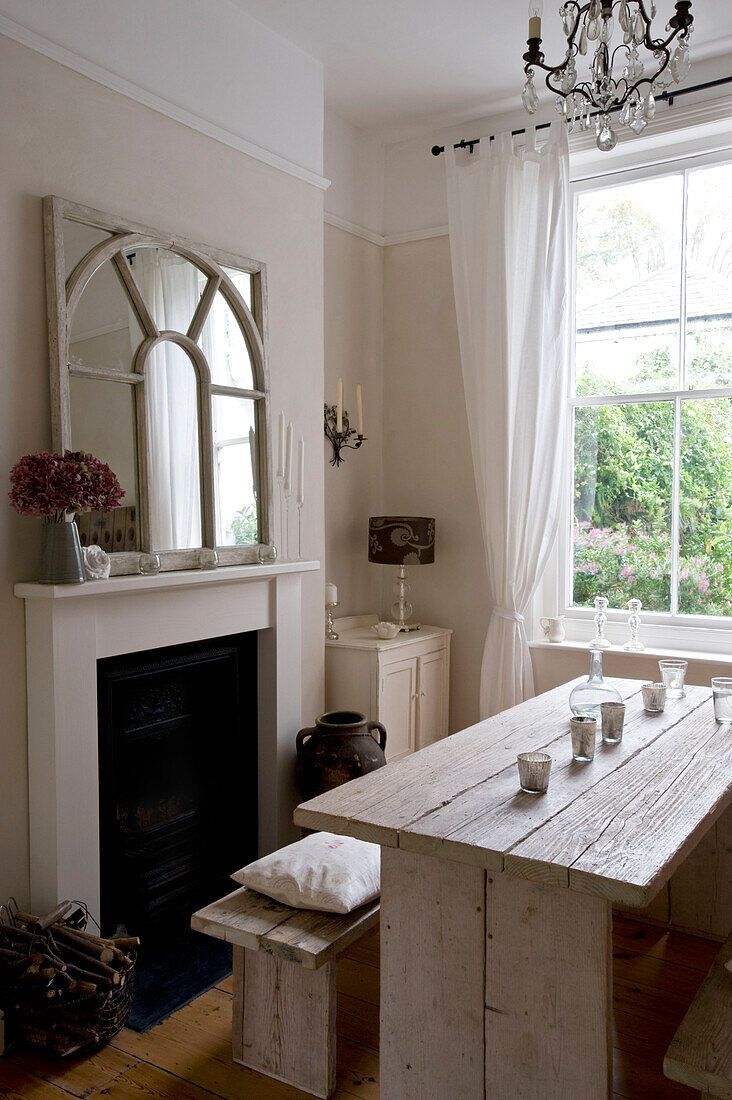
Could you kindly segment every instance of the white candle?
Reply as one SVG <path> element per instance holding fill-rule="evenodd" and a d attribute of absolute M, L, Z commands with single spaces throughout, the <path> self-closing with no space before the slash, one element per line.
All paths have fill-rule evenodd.
<path fill-rule="evenodd" d="M 258 493 L 258 484 L 259 480 L 258 471 L 258 457 L 256 435 L 254 428 L 249 428 L 249 435 L 250 457 L 251 462 L 253 491 L 256 496 Z"/>
<path fill-rule="evenodd" d="M 290 492 L 292 485 L 292 459 L 293 427 L 291 421 L 287 426 L 286 435 L 284 469 L 284 485 L 283 487 L 285 492 Z"/>
<path fill-rule="evenodd" d="M 356 388 L 357 420 L 357 433 L 359 436 L 363 436 L 363 415 L 362 392 L 362 388 L 359 383 Z"/>
<path fill-rule="evenodd" d="M 301 436 L 298 443 L 298 462 L 297 485 L 297 504 L 301 506 L 304 502 L 304 440 Z"/>
<path fill-rule="evenodd" d="M 342 378 L 339 377 L 337 387 L 336 429 L 338 433 L 342 432 L 343 397 L 343 383 Z"/>
<path fill-rule="evenodd" d="M 284 412 L 280 412 L 279 417 L 278 448 L 278 459 L 276 476 L 280 478 L 284 477 L 285 469 L 285 417 Z"/>
<path fill-rule="evenodd" d="M 541 38 L 541 20 L 543 5 L 543 0 L 530 0 L 529 5 L 529 24 L 528 39 Z"/>
<path fill-rule="evenodd" d="M 338 604 L 338 594 L 336 585 L 332 583 L 326 583 L 325 588 L 325 604 Z"/>

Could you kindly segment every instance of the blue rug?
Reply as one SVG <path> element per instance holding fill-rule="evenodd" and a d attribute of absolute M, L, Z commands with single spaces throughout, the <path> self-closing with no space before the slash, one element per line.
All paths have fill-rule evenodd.
<path fill-rule="evenodd" d="M 231 945 L 190 930 L 184 930 L 163 943 L 144 943 L 139 951 L 135 975 L 135 990 L 132 1010 L 127 1026 L 136 1031 L 146 1031 L 214 986 L 231 973 L 232 967 Z"/>

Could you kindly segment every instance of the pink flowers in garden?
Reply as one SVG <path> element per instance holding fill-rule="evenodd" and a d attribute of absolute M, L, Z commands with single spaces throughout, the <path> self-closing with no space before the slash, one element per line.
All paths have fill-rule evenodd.
<path fill-rule="evenodd" d="M 646 610 L 669 611 L 671 604 L 671 538 L 668 530 L 647 531 L 620 523 L 616 528 L 591 526 L 586 522 L 580 522 L 574 527 L 573 601 L 576 606 L 592 606 L 595 595 L 608 595 L 611 607 L 624 608 L 631 597 L 640 598 Z M 679 564 L 679 612 L 686 614 L 728 614 L 732 603 L 732 573 L 718 557 L 724 551 L 710 546 L 708 554 L 685 556 L 682 542 Z"/>
<path fill-rule="evenodd" d="M 8 495 L 12 506 L 21 514 L 42 517 L 47 522 L 62 522 L 67 514 L 91 511 L 109 512 L 120 504 L 125 494 L 117 478 L 108 465 L 86 452 L 74 452 L 67 450 L 63 455 L 46 451 L 33 455 L 26 455 L 12 468 L 10 476 L 11 489 Z"/>

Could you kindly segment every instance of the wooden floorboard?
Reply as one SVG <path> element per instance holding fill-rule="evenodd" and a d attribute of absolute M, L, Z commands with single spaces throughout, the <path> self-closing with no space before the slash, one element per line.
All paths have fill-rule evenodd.
<path fill-rule="evenodd" d="M 232 1063 L 230 1043 L 232 988 L 230 977 L 146 1034 L 125 1030 L 107 1047 L 88 1058 L 65 1060 L 46 1058 L 29 1049 L 13 1050 L 0 1061 L 0 1100 L 64 1100 L 93 1097 L 115 1100 L 307 1100 L 307 1094 Z M 614 1047 L 613 1100 L 691 1100 L 699 1094 L 662 1076 L 662 1063 L 664 1052 L 720 947 L 717 943 L 643 924 L 623 915 L 614 920 Z M 379 1100 L 378 1028 L 379 962 L 378 932 L 372 932 L 347 950 L 338 965 L 338 1079 L 334 1100 Z"/>

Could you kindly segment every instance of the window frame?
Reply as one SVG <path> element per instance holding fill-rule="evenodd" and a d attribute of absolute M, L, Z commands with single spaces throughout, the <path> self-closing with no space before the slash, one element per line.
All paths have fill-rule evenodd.
<path fill-rule="evenodd" d="M 263 263 L 178 237 L 52 195 L 43 201 L 51 384 L 52 437 L 54 450 L 61 451 L 72 447 L 69 384 L 70 376 L 101 378 L 123 385 L 134 385 L 136 414 L 138 502 L 140 541 L 138 551 L 110 552 L 112 575 L 138 573 L 142 554 L 158 553 L 163 571 L 198 568 L 201 548 L 216 549 L 221 565 L 258 563 L 259 546 L 270 544 L 274 527 L 271 482 L 270 390 L 266 350 L 267 314 L 266 267 Z M 157 246 L 185 258 L 206 276 L 205 288 L 190 327 L 196 323 L 195 340 L 188 334 L 173 332 L 152 334 L 156 324 L 145 325 L 146 306 L 135 302 L 135 287 L 127 295 L 139 317 L 144 336 L 128 373 L 70 362 L 69 340 L 74 311 L 87 284 L 103 261 L 124 254 L 130 247 Z M 201 547 L 161 550 L 151 548 L 144 407 L 145 365 L 151 349 L 164 338 L 182 346 L 196 375 L 198 409 L 199 465 L 201 503 Z M 259 477 L 258 518 L 259 543 L 239 547 L 217 544 L 217 497 L 212 421 L 214 396 L 229 396 L 253 401 Z M 196 340 L 218 292 L 222 293 L 242 329 L 252 365 L 254 390 L 213 383 L 208 362 Z M 112 236 L 87 252 L 71 271 L 66 270 L 63 233 L 63 220 L 78 222 L 107 232 Z M 224 269 L 245 271 L 251 278 L 251 310 Z"/>
<path fill-rule="evenodd" d="M 572 331 L 567 394 L 567 428 L 564 441 L 562 495 L 556 551 L 534 601 L 534 636 L 540 640 L 543 636 L 538 621 L 539 615 L 563 614 L 568 641 L 587 641 L 595 613 L 593 608 L 573 606 L 571 601 L 573 551 L 572 530 L 574 510 L 574 408 L 613 404 L 646 403 L 665 401 L 674 402 L 674 453 L 675 471 L 672 504 L 672 537 L 674 547 L 678 542 L 679 502 L 680 406 L 683 400 L 701 400 L 718 397 L 732 398 L 732 389 L 673 389 L 637 394 L 618 394 L 577 398 L 575 394 L 576 370 L 576 303 L 575 284 L 576 262 L 576 226 L 579 195 L 642 180 L 684 174 L 682 276 L 685 282 L 687 190 L 689 173 L 693 170 L 732 162 L 732 147 L 704 153 L 665 159 L 655 163 L 592 174 L 573 180 L 570 185 L 572 206 L 570 312 Z M 697 615 L 647 611 L 641 611 L 643 641 L 649 648 L 682 649 L 692 652 L 720 652 L 732 654 L 732 616 Z M 608 609 L 606 633 L 612 644 L 622 645 L 627 639 L 628 609 Z M 685 382 L 685 325 L 679 324 L 679 348 L 682 386 Z M 677 569 L 673 569 L 671 579 L 674 607 L 678 588 Z"/>

